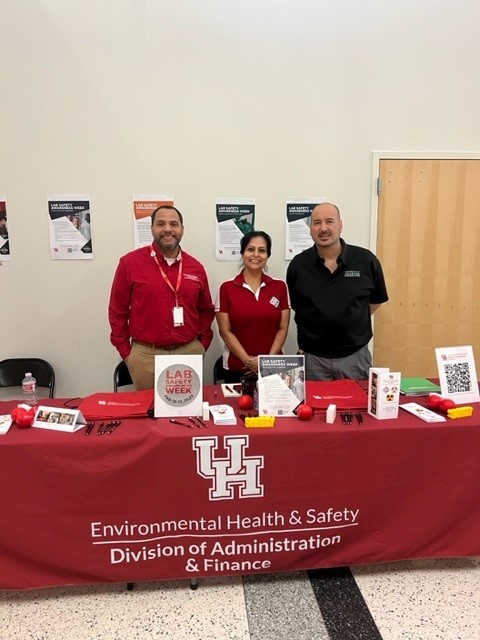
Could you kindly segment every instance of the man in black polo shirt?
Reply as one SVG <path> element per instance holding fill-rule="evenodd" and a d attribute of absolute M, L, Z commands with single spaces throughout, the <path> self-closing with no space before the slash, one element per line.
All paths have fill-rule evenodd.
<path fill-rule="evenodd" d="M 340 237 L 343 228 L 339 208 L 330 203 L 323 203 L 313 208 L 310 231 L 315 245 L 294 257 L 287 270 L 287 283 L 297 326 L 297 337 L 299 349 L 305 353 L 306 378 L 310 380 L 330 380 L 343 378 L 358 379 L 368 379 L 368 370 L 372 365 L 372 358 L 367 346 L 372 336 L 371 316 L 381 304 L 387 301 L 388 297 L 381 264 L 374 254 L 365 248 L 347 244 Z"/>

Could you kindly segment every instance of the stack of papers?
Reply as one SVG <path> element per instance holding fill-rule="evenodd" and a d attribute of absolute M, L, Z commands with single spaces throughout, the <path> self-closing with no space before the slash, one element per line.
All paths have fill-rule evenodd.
<path fill-rule="evenodd" d="M 416 396 L 421 396 L 428 395 L 431 393 L 439 393 L 441 390 L 440 386 L 424 378 L 402 378 L 400 388 L 400 392 L 405 395 Z"/>
<path fill-rule="evenodd" d="M 213 419 L 215 425 L 236 425 L 237 423 L 234 410 L 230 405 L 222 404 L 217 405 L 210 405 L 209 409 Z"/>

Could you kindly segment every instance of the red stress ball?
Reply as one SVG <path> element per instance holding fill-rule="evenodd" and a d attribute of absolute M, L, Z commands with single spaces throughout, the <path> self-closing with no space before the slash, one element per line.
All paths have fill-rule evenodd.
<path fill-rule="evenodd" d="M 434 410 L 439 408 L 440 403 L 443 401 L 443 398 L 437 394 L 430 394 L 427 400 L 427 407 Z"/>
<path fill-rule="evenodd" d="M 17 408 L 13 410 L 11 414 L 12 420 L 16 423 L 18 427 L 23 428 L 31 427 L 33 423 L 35 412 L 33 408 L 31 410 L 27 410 L 21 407 L 17 407 Z"/>
<path fill-rule="evenodd" d="M 246 411 L 252 409 L 253 405 L 253 400 L 251 396 L 247 395 L 243 395 L 239 397 L 238 401 L 238 405 L 241 410 Z"/>
<path fill-rule="evenodd" d="M 311 406 L 306 404 L 303 404 L 298 407 L 297 411 L 297 415 L 300 420 L 305 421 L 310 420 L 313 416 L 313 410 Z"/>
<path fill-rule="evenodd" d="M 449 399 L 443 399 L 440 404 L 439 408 L 443 413 L 447 413 L 449 409 L 455 408 L 456 404 L 453 400 Z"/>

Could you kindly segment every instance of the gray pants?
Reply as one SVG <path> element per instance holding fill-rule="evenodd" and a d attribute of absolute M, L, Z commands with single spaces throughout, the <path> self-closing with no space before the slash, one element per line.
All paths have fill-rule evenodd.
<path fill-rule="evenodd" d="M 321 380 L 352 379 L 360 380 L 363 379 L 368 379 L 369 369 L 372 365 L 372 357 L 367 345 L 366 345 L 353 354 L 342 358 L 325 358 L 305 353 L 305 372 L 307 380 Z"/>

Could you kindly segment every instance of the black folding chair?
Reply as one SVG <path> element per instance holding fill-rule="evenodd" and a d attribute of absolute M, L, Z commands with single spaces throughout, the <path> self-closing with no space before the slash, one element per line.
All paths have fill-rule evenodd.
<path fill-rule="evenodd" d="M 214 384 L 219 384 L 220 382 L 224 382 L 225 378 L 225 375 L 223 365 L 223 358 L 221 355 L 216 361 L 214 365 L 213 374 L 213 380 Z"/>
<path fill-rule="evenodd" d="M 124 361 L 121 361 L 116 367 L 114 371 L 113 382 L 114 392 L 117 392 L 119 388 L 125 386 L 133 384 L 128 368 Z"/>
<path fill-rule="evenodd" d="M 20 387 L 26 372 L 31 372 L 36 381 L 37 387 L 43 387 L 48 389 L 48 397 L 53 398 L 55 387 L 55 372 L 51 364 L 44 359 L 36 358 L 11 358 L 0 361 L 0 387 Z"/>

